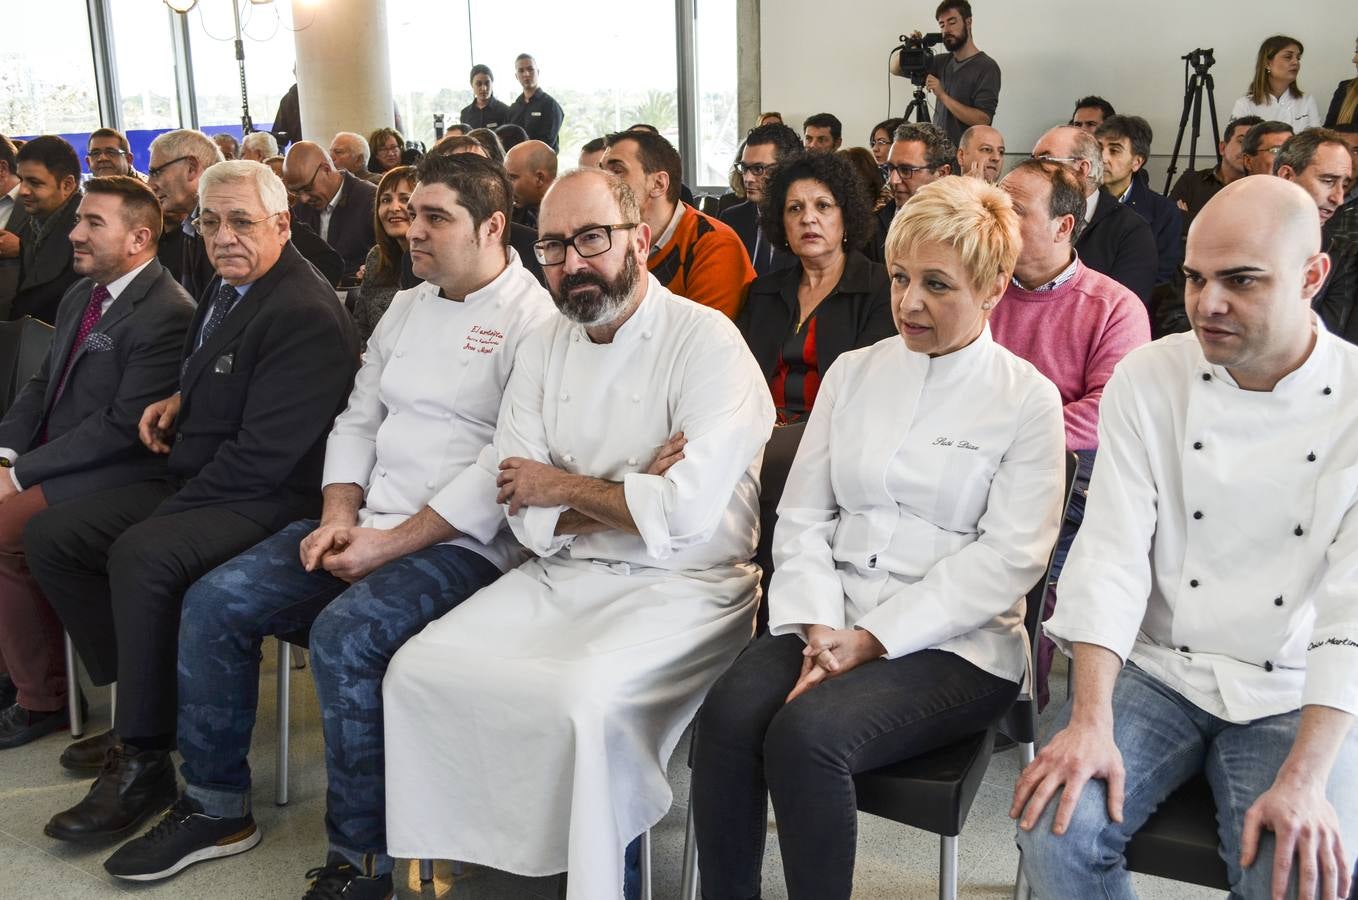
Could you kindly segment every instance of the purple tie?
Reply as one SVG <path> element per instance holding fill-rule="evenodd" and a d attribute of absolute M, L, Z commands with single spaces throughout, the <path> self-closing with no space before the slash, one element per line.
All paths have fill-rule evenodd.
<path fill-rule="evenodd" d="M 103 313 L 103 304 L 112 296 L 104 285 L 96 285 L 93 289 L 65 363 L 52 403 L 48 410 L 48 418 L 63 393 L 79 349 L 93 330 Z M 44 444 L 47 440 L 47 422 L 45 418 L 39 441 Z"/>

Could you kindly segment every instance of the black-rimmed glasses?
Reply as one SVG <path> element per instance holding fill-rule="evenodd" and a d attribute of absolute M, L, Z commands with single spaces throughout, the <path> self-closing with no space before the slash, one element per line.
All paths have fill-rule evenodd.
<path fill-rule="evenodd" d="M 593 225 L 565 238 L 555 239 L 550 238 L 537 241 L 533 244 L 534 252 L 539 264 L 546 266 L 562 265 L 566 258 L 566 247 L 571 246 L 582 259 L 594 257 L 607 252 L 612 246 L 612 232 L 616 230 L 626 230 L 636 228 L 638 223 L 622 223 L 610 225 Z"/>
<path fill-rule="evenodd" d="M 186 155 L 171 160 L 159 166 L 148 168 L 146 173 L 148 178 L 157 178 L 172 165 L 189 159 L 194 157 Z"/>

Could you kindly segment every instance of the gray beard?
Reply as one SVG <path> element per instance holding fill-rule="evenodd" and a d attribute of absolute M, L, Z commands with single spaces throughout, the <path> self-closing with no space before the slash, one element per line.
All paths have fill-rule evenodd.
<path fill-rule="evenodd" d="M 609 324 L 615 320 L 631 299 L 640 277 L 640 267 L 634 254 L 629 253 L 619 274 L 610 281 L 592 273 L 582 272 L 564 276 L 557 292 L 553 292 L 553 299 L 562 315 L 586 327 L 595 327 Z M 572 294 L 572 289 L 584 285 L 596 287 L 595 291 Z"/>

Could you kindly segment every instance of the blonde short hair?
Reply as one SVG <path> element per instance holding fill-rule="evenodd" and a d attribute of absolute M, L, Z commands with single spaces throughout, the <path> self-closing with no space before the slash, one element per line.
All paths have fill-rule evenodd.
<path fill-rule="evenodd" d="M 948 245 L 957 251 L 974 289 L 988 292 L 998 274 L 1007 281 L 1011 276 L 1021 247 L 1019 220 L 1009 196 L 1004 190 L 977 179 L 957 177 L 944 177 L 919 189 L 894 217 L 885 240 L 885 256 L 888 264 L 911 255 L 920 244 L 930 242 Z"/>

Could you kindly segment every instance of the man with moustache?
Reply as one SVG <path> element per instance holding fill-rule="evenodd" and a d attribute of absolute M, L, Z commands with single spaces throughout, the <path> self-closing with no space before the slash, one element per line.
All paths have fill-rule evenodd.
<path fill-rule="evenodd" d="M 22 542 L 23 530 L 31 518 L 49 506 L 111 487 L 165 474 L 165 461 L 141 446 L 136 426 L 145 407 L 175 390 L 183 337 L 194 311 L 190 299 L 155 258 L 161 226 L 161 210 L 149 188 L 135 178 L 118 175 L 89 180 L 70 234 L 74 272 L 81 277 L 65 294 L 56 317 L 56 332 L 44 362 L 0 421 L 0 673 L 0 748 L 16 747 L 63 727 L 67 685 L 61 625 L 27 568 Z"/>
<path fill-rule="evenodd" d="M 193 224 L 196 217 L 199 180 L 206 169 L 223 160 L 222 155 L 216 144 L 205 133 L 190 129 L 179 129 L 159 135 L 151 142 L 147 181 L 160 202 L 167 218 L 179 220 L 179 234 L 169 233 L 164 243 L 178 244 L 178 260 L 163 253 L 161 257 L 196 303 L 203 298 L 203 293 L 216 275 L 203 239 Z"/>
<path fill-rule="evenodd" d="M 993 184 L 999 180 L 1004 161 L 1005 150 L 1004 139 L 999 131 L 987 125 L 979 125 L 968 128 L 962 135 L 957 150 L 958 174 L 978 178 Z"/>
<path fill-rule="evenodd" d="M 518 352 L 492 445 L 480 456 L 483 478 L 497 481 L 514 535 L 537 555 L 423 630 L 395 655 L 384 683 L 387 740 L 388 852 L 401 857 L 466 859 L 521 873 L 569 872 L 569 899 L 624 896 L 624 849 L 664 815 L 670 803 L 664 765 L 706 690 L 750 638 L 759 570 L 748 562 L 756 541 L 758 471 L 775 416 L 766 383 L 735 326 L 721 314 L 670 293 L 644 267 L 652 238 L 632 191 L 623 180 L 601 170 L 575 170 L 558 179 L 543 201 L 537 250 L 560 315 L 530 335 Z M 475 527 L 493 533 L 503 511 Z"/>
<path fill-rule="evenodd" d="M 86 162 L 92 177 L 103 177 L 115 175 L 123 175 L 141 178 L 134 168 L 130 145 L 123 134 L 111 128 L 99 128 L 91 133 L 87 143 Z"/>
<path fill-rule="evenodd" d="M 936 99 L 933 121 L 956 147 L 965 128 L 993 123 L 1000 91 L 1001 73 L 998 64 L 975 45 L 972 33 L 972 8 L 968 0 L 942 0 L 935 12 L 945 51 L 931 59 L 925 87 Z"/>
<path fill-rule="evenodd" d="M 1248 175 L 1267 175 L 1273 173 L 1276 157 L 1281 147 L 1294 133 L 1292 126 L 1287 123 L 1269 120 L 1260 122 L 1249 129 L 1242 140 L 1242 149 Z"/>
<path fill-rule="evenodd" d="M 1194 218 L 1209 199 L 1228 184 L 1249 174 L 1243 148 L 1244 137 L 1253 126 L 1263 121 L 1260 117 L 1251 115 L 1234 119 L 1227 123 L 1218 150 L 1221 160 L 1219 164 L 1210 168 L 1186 172 L 1177 179 L 1169 195 L 1183 214 L 1183 229 L 1186 233 Z"/>
<path fill-rule="evenodd" d="M 737 168 L 741 176 L 746 200 L 720 213 L 720 220 L 732 228 L 740 238 L 757 274 L 761 276 L 782 268 L 797 260 L 785 247 L 775 247 L 765 238 L 761 220 L 766 185 L 779 165 L 792 156 L 802 151 L 802 143 L 795 131 L 779 122 L 755 127 L 747 137 Z"/>

